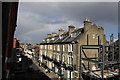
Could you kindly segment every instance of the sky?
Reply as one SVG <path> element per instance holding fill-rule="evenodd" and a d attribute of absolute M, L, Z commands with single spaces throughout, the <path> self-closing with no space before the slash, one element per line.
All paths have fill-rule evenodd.
<path fill-rule="evenodd" d="M 117 33 L 118 35 L 118 3 L 116 2 L 20 2 L 19 4 L 18 13 L 17 28 L 16 26 L 15 37 L 22 43 L 28 43 L 28 42 L 32 44 L 40 43 L 46 36 L 47 38 L 47 34 L 54 32 L 58 33 L 58 29 L 64 28 L 63 29 L 66 31 L 68 31 L 68 27 L 69 25 L 73 25 L 77 28 L 83 27 L 83 22 L 87 16 L 88 17 L 89 17 L 92 23 L 97 25 L 98 26 L 102 26 L 104 29 L 104 33 L 106 34 L 106 38 L 109 39 L 110 34 L 113 33 L 116 39 L 118 38 Z"/>

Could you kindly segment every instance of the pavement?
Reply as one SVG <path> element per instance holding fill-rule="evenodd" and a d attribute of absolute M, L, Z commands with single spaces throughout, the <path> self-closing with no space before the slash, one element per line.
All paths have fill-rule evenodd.
<path fill-rule="evenodd" d="M 46 75 L 52 80 L 58 80 L 58 75 L 53 72 L 47 73 L 45 72 L 45 68 L 41 66 L 38 65 L 38 61 L 37 63 L 33 58 L 33 63 L 36 64 L 36 65 L 40 70 L 41 71 Z"/>
<path fill-rule="evenodd" d="M 20 57 L 22 58 L 22 62 L 16 64 L 16 65 L 15 69 L 11 71 L 9 78 L 9 80 L 23 80 L 21 79 L 25 80 L 29 79 L 30 80 L 39 80 L 37 79 L 42 80 L 52 80 L 47 76 L 45 76 L 47 75 L 43 73 L 36 65 L 37 64 L 34 64 L 32 60 L 23 55 Z"/>

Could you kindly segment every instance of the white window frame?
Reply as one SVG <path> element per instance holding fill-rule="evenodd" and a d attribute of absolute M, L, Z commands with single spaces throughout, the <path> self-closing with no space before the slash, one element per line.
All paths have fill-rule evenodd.
<path fill-rule="evenodd" d="M 60 45 L 57 46 L 57 51 L 60 51 Z"/>
<path fill-rule="evenodd" d="M 43 47 L 43 45 L 41 45 L 41 50 Z"/>
<path fill-rule="evenodd" d="M 52 54 L 50 52 L 50 58 L 52 58 Z"/>
<path fill-rule="evenodd" d="M 54 46 L 54 51 L 55 49 L 55 44 Z"/>
<path fill-rule="evenodd" d="M 95 34 L 92 35 L 93 39 L 95 39 Z"/>
<path fill-rule="evenodd" d="M 49 40 L 51 39 L 47 39 L 47 42 L 51 41 Z"/>
<path fill-rule="evenodd" d="M 50 39 L 53 40 L 55 40 L 55 38 Z"/>
<path fill-rule="evenodd" d="M 43 54 L 41 49 L 40 51 L 40 55 L 42 55 Z"/>
<path fill-rule="evenodd" d="M 72 37 L 76 37 L 76 33 L 72 33 L 71 36 Z"/>
<path fill-rule="evenodd" d="M 50 45 L 50 49 L 52 50 L 52 45 Z"/>
<path fill-rule="evenodd" d="M 46 56 L 47 55 L 45 50 L 44 55 Z"/>
<path fill-rule="evenodd" d="M 65 60 L 65 55 L 63 53 L 62 58 L 62 62 L 66 61 Z"/>
<path fill-rule="evenodd" d="M 63 36 L 61 35 L 58 37 L 61 39 L 63 39 Z"/>
<path fill-rule="evenodd" d="M 47 45 L 45 45 L 45 49 L 47 49 Z"/>
<path fill-rule="evenodd" d="M 71 65 L 73 61 L 73 56 L 68 56 L 68 64 L 70 64 Z"/>
<path fill-rule="evenodd" d="M 63 53 L 65 50 L 65 45 L 63 45 Z"/>
<path fill-rule="evenodd" d="M 60 61 L 60 55 L 61 54 L 57 53 L 57 60 Z"/>
<path fill-rule="evenodd" d="M 68 44 L 68 52 L 72 52 L 73 50 L 73 44 Z"/>
<path fill-rule="evenodd" d="M 95 38 L 96 36 L 96 38 L 97 40 L 99 35 L 97 34 L 96 34 Z"/>

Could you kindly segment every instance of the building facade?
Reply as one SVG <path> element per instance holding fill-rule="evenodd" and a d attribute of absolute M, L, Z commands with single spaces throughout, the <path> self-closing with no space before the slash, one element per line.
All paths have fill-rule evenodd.
<path fill-rule="evenodd" d="M 105 40 L 106 40 L 104 35 L 104 31 L 103 27 L 99 27 L 95 24 L 92 24 L 92 23 L 89 18 L 85 18 L 87 19 L 84 22 L 84 26 L 81 28 L 77 28 L 76 30 L 75 26 L 71 25 L 68 26 L 68 31 L 66 32 L 62 29 L 58 30 L 59 33 L 57 35 L 56 33 L 48 34 L 46 38 L 40 43 L 40 53 L 39 51 L 40 64 L 51 71 L 52 71 L 56 74 L 59 75 L 60 78 L 69 78 L 76 79 L 80 78 L 80 46 L 83 45 L 102 45 Z M 86 56 L 92 57 L 96 56 L 94 57 L 99 56 L 95 53 L 99 52 L 96 50 L 86 50 L 84 51 L 88 54 Z M 89 63 L 91 65 L 90 69 L 91 68 L 96 65 Z M 82 62 L 85 64 L 83 65 L 87 65 L 89 64 L 86 62 Z M 91 54 L 92 52 L 92 56 Z"/>
<path fill-rule="evenodd" d="M 14 55 L 12 51 L 13 47 L 13 41 L 15 29 L 17 25 L 16 26 L 17 16 L 18 6 L 18 2 L 2 2 L 2 50 L 3 56 L 2 54 L 3 58 L 2 62 L 3 60 L 2 64 L 3 63 L 2 65 L 3 71 L 2 75 L 3 73 L 2 79 L 4 79 L 8 78 L 10 70 L 13 68 L 14 63 L 11 62 L 12 56 L 13 55 Z"/>

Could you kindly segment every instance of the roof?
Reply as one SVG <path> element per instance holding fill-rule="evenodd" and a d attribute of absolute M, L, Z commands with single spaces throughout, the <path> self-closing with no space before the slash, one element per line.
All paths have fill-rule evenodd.
<path fill-rule="evenodd" d="M 71 33 L 71 35 L 69 35 L 69 32 L 65 32 L 61 35 L 57 35 L 54 37 L 49 38 L 45 38 L 40 44 L 62 44 L 62 43 L 66 44 L 70 43 L 77 42 L 76 38 L 85 31 L 84 30 L 83 28 L 77 28 L 79 29 L 75 29 L 75 31 Z M 76 35 L 73 37 L 72 36 L 72 35 Z"/>

